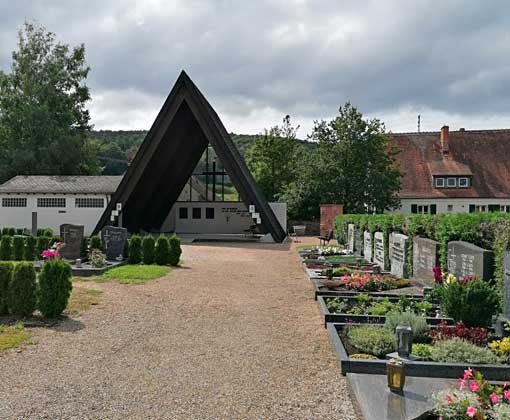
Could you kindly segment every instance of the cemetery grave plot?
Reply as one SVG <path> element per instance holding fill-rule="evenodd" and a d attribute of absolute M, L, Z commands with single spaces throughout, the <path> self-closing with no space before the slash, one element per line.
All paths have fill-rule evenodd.
<path fill-rule="evenodd" d="M 359 294 L 356 296 L 340 296 L 336 297 L 324 296 L 319 296 L 317 299 L 319 305 L 324 316 L 325 324 L 333 322 L 341 323 L 343 322 L 347 323 L 378 324 L 384 324 L 388 315 L 409 312 L 423 318 L 426 323 L 430 325 L 437 325 L 444 321 L 448 324 L 453 324 L 453 319 L 441 315 L 438 305 L 427 300 L 418 298 L 372 296 L 363 294 Z"/>
<path fill-rule="evenodd" d="M 396 351 L 395 345 L 394 334 L 383 325 L 354 325 L 350 323 L 327 323 L 327 329 L 330 341 L 340 366 L 342 374 L 353 373 L 360 373 L 386 375 L 386 369 L 387 355 Z M 461 377 L 466 369 L 471 368 L 481 372 L 488 380 L 505 381 L 510 377 L 510 366 L 507 361 L 499 358 L 486 346 L 474 350 L 467 356 L 471 360 L 454 362 L 446 361 L 435 361 L 442 358 L 442 350 L 435 345 L 430 344 L 430 340 L 425 336 L 413 340 L 413 352 L 428 354 L 420 360 L 406 360 L 406 376 L 453 378 Z M 368 331 L 365 336 L 372 337 L 372 341 L 363 337 L 360 331 L 352 332 L 357 329 Z M 431 327 L 435 331 L 438 327 Z M 427 348 L 426 353 L 422 348 Z"/>

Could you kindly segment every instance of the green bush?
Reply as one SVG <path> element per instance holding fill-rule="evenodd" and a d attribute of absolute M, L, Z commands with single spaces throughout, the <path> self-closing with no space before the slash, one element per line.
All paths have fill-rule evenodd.
<path fill-rule="evenodd" d="M 24 228 L 16 228 L 15 231 L 15 235 L 23 235 L 24 231 Z"/>
<path fill-rule="evenodd" d="M 142 258 L 141 245 L 142 240 L 140 236 L 136 235 L 133 235 L 129 240 L 129 253 L 128 262 L 131 264 L 138 264 L 140 263 Z"/>
<path fill-rule="evenodd" d="M 157 239 L 155 249 L 155 260 L 156 264 L 161 265 L 166 265 L 170 263 L 170 256 L 171 251 L 169 241 L 164 235 L 160 235 Z"/>
<path fill-rule="evenodd" d="M 169 261 L 170 265 L 174 266 L 178 266 L 182 252 L 180 240 L 175 234 L 168 239 L 170 250 Z"/>
<path fill-rule="evenodd" d="M 24 238 L 21 236 L 14 236 L 12 243 L 12 256 L 13 260 L 18 261 L 20 261 L 24 259 L 25 243 Z"/>
<path fill-rule="evenodd" d="M 484 364 L 498 363 L 498 358 L 489 348 L 483 347 L 479 347 L 457 337 L 451 339 L 438 342 L 432 347 L 430 356 L 432 360 L 436 362 L 455 363 Z"/>
<path fill-rule="evenodd" d="M 379 357 L 383 357 L 387 354 L 395 350 L 395 345 L 394 334 L 387 329 L 374 326 L 359 326 L 357 327 L 351 327 L 347 328 L 347 335 L 352 345 L 362 352 L 374 355 Z"/>
<path fill-rule="evenodd" d="M 8 229 L 8 234 L 9 236 L 13 236 L 16 235 L 16 228 L 11 227 L 11 228 Z"/>
<path fill-rule="evenodd" d="M 425 318 L 421 316 L 417 315 L 413 312 L 409 311 L 401 312 L 390 313 L 386 315 L 385 328 L 394 334 L 397 326 L 401 325 L 411 327 L 413 333 L 413 337 L 417 340 L 423 339 L 428 336 L 429 328 Z"/>
<path fill-rule="evenodd" d="M 433 346 L 429 344 L 417 343 L 413 343 L 412 346 L 412 354 L 421 357 L 421 359 L 425 361 L 430 360 L 431 360 L 431 354 Z"/>
<path fill-rule="evenodd" d="M 50 246 L 51 246 L 55 243 L 57 243 L 62 242 L 62 238 L 59 236 L 52 236 L 50 242 Z"/>
<path fill-rule="evenodd" d="M 2 236 L 10 236 L 9 233 L 9 228 L 7 227 L 3 227 L 2 230 Z"/>
<path fill-rule="evenodd" d="M 152 235 L 145 235 L 142 241 L 142 260 L 144 264 L 150 265 L 154 263 L 155 259 L 155 241 Z"/>
<path fill-rule="evenodd" d="M 34 268 L 32 263 L 28 262 L 20 262 L 15 265 L 11 282 L 9 288 L 9 306 L 12 314 L 22 316 L 30 316 L 36 307 L 36 277 Z"/>
<path fill-rule="evenodd" d="M 80 257 L 82 258 L 86 258 L 88 255 L 88 250 L 89 238 L 85 236 L 84 236 L 81 243 L 80 248 Z"/>
<path fill-rule="evenodd" d="M 42 258 L 41 255 L 42 252 L 50 247 L 50 244 L 51 238 L 47 236 L 38 236 L 37 239 L 37 246 L 36 244 L 37 252 L 37 256 L 40 260 Z"/>
<path fill-rule="evenodd" d="M 25 243 L 24 254 L 24 259 L 27 261 L 33 261 L 37 258 L 36 255 L 36 251 L 37 241 L 36 237 L 32 236 L 28 236 L 26 239 Z"/>
<path fill-rule="evenodd" d="M 103 250 L 103 246 L 102 241 L 100 237 L 96 235 L 92 236 L 91 236 L 89 240 L 89 247 L 90 249 L 94 249 Z"/>
<path fill-rule="evenodd" d="M 9 287 L 12 276 L 14 265 L 10 262 L 0 262 L 0 315 L 8 314 L 9 310 Z"/>
<path fill-rule="evenodd" d="M 454 282 L 439 288 L 442 301 L 442 308 L 445 313 L 456 321 L 463 321 L 467 327 L 482 327 L 487 328 L 491 326 L 493 316 L 498 313 L 500 305 L 500 300 L 499 295 L 495 287 L 482 280 L 474 279 L 465 284 L 460 282 Z"/>
<path fill-rule="evenodd" d="M 72 273 L 71 266 L 67 263 L 59 259 L 47 260 L 42 266 L 38 281 L 39 285 L 37 294 L 38 298 L 38 307 L 44 317 L 54 318 L 60 315 L 66 307 L 72 290 Z"/>
<path fill-rule="evenodd" d="M 0 260 L 2 260 L 7 261 L 12 259 L 12 237 L 9 235 L 3 235 L 0 241 Z"/>

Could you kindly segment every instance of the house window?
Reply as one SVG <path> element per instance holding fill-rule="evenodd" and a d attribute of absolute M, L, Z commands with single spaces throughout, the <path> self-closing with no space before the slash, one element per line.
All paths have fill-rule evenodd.
<path fill-rule="evenodd" d="M 488 211 L 491 212 L 497 212 L 501 211 L 501 206 L 498 204 L 489 204 L 488 207 Z"/>
<path fill-rule="evenodd" d="M 469 178 L 465 177 L 460 177 L 458 180 L 458 187 L 461 188 L 468 188 L 469 186 Z"/>
<path fill-rule="evenodd" d="M 214 208 L 210 207 L 208 208 L 206 208 L 206 219 L 214 219 L 215 213 Z"/>
<path fill-rule="evenodd" d="M 202 209 L 198 207 L 199 208 L 193 208 L 192 211 L 192 218 L 195 219 L 201 219 L 201 211 Z"/>
<path fill-rule="evenodd" d="M 422 205 L 412 204 L 411 207 L 411 213 L 416 214 L 435 214 L 436 209 L 436 205 Z"/>
<path fill-rule="evenodd" d="M 4 197 L 6 198 L 2 198 L 2 207 L 27 207 L 27 198 L 19 197 Z"/>
<path fill-rule="evenodd" d="M 457 185 L 457 179 L 455 178 L 447 178 L 447 187 L 450 188 L 455 188 Z"/>
<path fill-rule="evenodd" d="M 445 186 L 445 179 L 441 177 L 436 177 L 435 180 L 435 187 L 438 188 L 444 188 Z"/>
<path fill-rule="evenodd" d="M 506 205 L 508 206 L 504 206 L 505 208 L 506 209 L 501 211 L 506 211 L 506 213 L 510 213 L 510 206 Z"/>
<path fill-rule="evenodd" d="M 84 198 L 76 198 L 75 201 L 75 207 L 78 208 L 103 208 L 104 206 L 104 199 L 102 198 L 91 198 L 88 197 Z"/>
<path fill-rule="evenodd" d="M 64 198 L 57 198 L 51 197 L 53 198 L 37 198 L 37 207 L 46 208 L 62 208 L 66 207 L 66 199 Z"/>
<path fill-rule="evenodd" d="M 179 208 L 179 219 L 188 219 L 188 208 L 184 207 L 180 207 L 182 208 Z"/>
<path fill-rule="evenodd" d="M 476 205 L 472 204 L 474 205 L 470 205 L 470 213 L 477 212 L 487 212 L 487 206 L 483 205 Z"/>
<path fill-rule="evenodd" d="M 448 204 L 447 206 L 447 210 L 448 212 L 452 212 L 453 210 L 453 206 L 452 204 Z"/>

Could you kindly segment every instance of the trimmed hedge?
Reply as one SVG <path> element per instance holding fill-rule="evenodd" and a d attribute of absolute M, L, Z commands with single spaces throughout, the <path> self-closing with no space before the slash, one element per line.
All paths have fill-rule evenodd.
<path fill-rule="evenodd" d="M 24 238 L 21 236 L 14 236 L 12 243 L 12 259 L 16 261 L 20 261 L 24 259 L 25 243 Z"/>
<path fill-rule="evenodd" d="M 102 251 L 103 250 L 103 246 L 102 241 L 100 237 L 96 235 L 92 236 L 91 236 L 89 240 L 89 248 L 92 249 L 97 249 Z"/>
<path fill-rule="evenodd" d="M 155 241 L 152 235 L 146 235 L 143 237 L 142 244 L 142 260 L 144 264 L 150 265 L 154 263 L 155 259 Z"/>
<path fill-rule="evenodd" d="M 2 260 L 7 261 L 12 259 L 12 238 L 10 235 L 6 234 L 1 236 L 2 237 L 0 241 L 0 260 Z"/>
<path fill-rule="evenodd" d="M 129 239 L 128 256 L 128 262 L 131 264 L 138 264 L 141 262 L 142 258 L 142 253 L 141 248 L 142 240 L 140 236 L 138 235 L 134 235 Z"/>
<path fill-rule="evenodd" d="M 38 301 L 38 307 L 44 317 L 54 318 L 58 316 L 65 310 L 72 290 L 72 273 L 71 266 L 67 263 L 59 259 L 46 261 L 43 265 L 38 278 L 38 289 L 37 293 Z"/>
<path fill-rule="evenodd" d="M 32 263 L 28 262 L 20 262 L 15 265 L 9 289 L 9 306 L 11 314 L 22 316 L 30 316 L 36 307 L 36 274 Z"/>
<path fill-rule="evenodd" d="M 180 241 L 180 240 L 175 233 L 168 239 L 170 250 L 169 257 L 169 261 L 170 265 L 174 266 L 178 266 L 182 252 Z"/>
<path fill-rule="evenodd" d="M 9 288 L 12 277 L 14 267 L 11 262 L 0 262 L 0 315 L 4 315 L 9 313 Z"/>
<path fill-rule="evenodd" d="M 161 265 L 166 265 L 170 263 L 171 257 L 171 251 L 169 241 L 166 236 L 160 235 L 157 239 L 155 249 L 155 258 L 156 264 Z"/>
<path fill-rule="evenodd" d="M 37 259 L 36 250 L 37 242 L 37 238 L 33 236 L 28 236 L 26 239 L 25 243 L 24 254 L 24 259 L 27 261 L 33 261 Z"/>

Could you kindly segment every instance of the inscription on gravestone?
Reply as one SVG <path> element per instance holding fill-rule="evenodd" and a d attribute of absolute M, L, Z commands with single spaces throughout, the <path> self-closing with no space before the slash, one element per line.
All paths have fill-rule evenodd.
<path fill-rule="evenodd" d="M 113 261 L 124 258 L 124 250 L 127 239 L 128 234 L 127 229 L 119 227 L 107 226 L 101 230 L 101 235 L 102 239 L 106 257 L 107 261 Z"/>
<path fill-rule="evenodd" d="M 439 265 L 438 252 L 438 242 L 427 238 L 414 237 L 413 242 L 413 277 L 419 280 L 427 283 L 431 285 L 433 282 L 433 268 Z"/>
<path fill-rule="evenodd" d="M 372 262 L 373 252 L 372 235 L 369 231 L 364 231 L 364 249 L 363 253 L 364 257 L 368 262 Z"/>
<path fill-rule="evenodd" d="M 384 238 L 384 234 L 381 232 L 374 232 L 374 246 L 373 257 L 374 263 L 378 265 L 382 270 L 386 270 L 385 263 L 385 259 Z"/>
<path fill-rule="evenodd" d="M 492 278 L 494 267 L 494 257 L 493 252 L 482 248 L 470 243 L 461 241 L 453 241 L 448 243 L 448 271 L 453 274 L 458 278 L 462 278 L 468 276 L 473 276 L 484 280 L 488 280 Z"/>
<path fill-rule="evenodd" d="M 61 224 L 60 227 L 60 236 L 65 245 L 59 251 L 63 258 L 68 259 L 76 259 L 80 257 L 81 244 L 83 240 L 84 234 L 84 225 Z"/>
<path fill-rule="evenodd" d="M 350 253 L 354 253 L 355 247 L 355 228 L 354 224 L 349 224 L 348 227 L 348 234 L 347 239 L 348 245 L 348 250 Z"/>
<path fill-rule="evenodd" d="M 391 274 L 397 277 L 402 278 L 406 278 L 408 273 L 406 267 L 407 244 L 409 237 L 405 235 L 397 233 L 393 233 L 390 238 L 390 243 L 389 245 L 391 250 L 390 254 L 391 258 Z"/>

